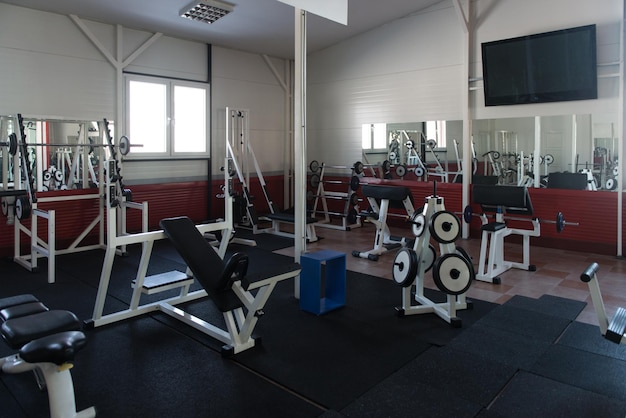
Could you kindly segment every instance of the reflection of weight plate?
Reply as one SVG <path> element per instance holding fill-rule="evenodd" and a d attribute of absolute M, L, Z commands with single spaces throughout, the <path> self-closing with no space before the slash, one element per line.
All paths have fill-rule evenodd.
<path fill-rule="evenodd" d="M 496 160 L 500 158 L 500 153 L 497 151 L 493 151 L 492 154 L 493 159 Z"/>
<path fill-rule="evenodd" d="M 46 170 L 44 170 L 43 175 L 43 180 L 46 181 L 50 181 L 52 176 L 50 172 Z"/>
<path fill-rule="evenodd" d="M 459 238 L 461 231 L 459 219 L 452 212 L 444 211 L 440 211 L 431 216 L 430 227 L 430 231 L 434 239 L 440 243 L 447 244 L 455 241 Z"/>
<path fill-rule="evenodd" d="M 423 168 L 421 167 L 416 167 L 414 171 L 414 173 L 416 177 L 420 177 L 424 176 L 425 173 Z"/>
<path fill-rule="evenodd" d="M 356 193 L 352 193 L 350 196 L 349 201 L 351 206 L 354 206 L 358 204 L 358 196 Z"/>
<path fill-rule="evenodd" d="M 354 163 L 353 167 L 354 171 L 356 174 L 360 174 L 363 173 L 364 166 L 362 162 L 360 161 L 358 161 Z"/>
<path fill-rule="evenodd" d="M 57 182 L 62 182 L 64 179 L 64 173 L 60 170 L 56 170 L 54 174 L 55 180 Z"/>
<path fill-rule="evenodd" d="M 612 169 L 613 176 L 618 176 L 619 172 L 619 166 L 618 168 L 617 166 Z"/>
<path fill-rule="evenodd" d="M 3 216 L 7 216 L 8 214 L 8 208 L 9 204 L 7 198 L 5 197 L 3 197 L 0 202 Z"/>
<path fill-rule="evenodd" d="M 407 149 L 411 149 L 415 148 L 415 144 L 413 140 L 408 140 L 406 143 L 406 147 Z"/>
<path fill-rule="evenodd" d="M 433 149 L 435 148 L 437 144 L 435 140 L 433 139 L 429 139 L 426 144 L 429 148 Z"/>
<path fill-rule="evenodd" d="M 554 157 L 550 154 L 546 154 L 544 160 L 547 165 L 551 165 L 554 161 Z"/>
<path fill-rule="evenodd" d="M 316 160 L 312 160 L 309 166 L 309 168 L 310 170 L 315 173 L 319 170 L 320 166 L 318 161 Z"/>
<path fill-rule="evenodd" d="M 391 165 L 390 161 L 386 160 L 382 163 L 383 172 L 386 173 L 390 170 L 391 166 Z"/>
<path fill-rule="evenodd" d="M 455 253 L 450 253 L 442 256 L 436 260 L 434 264 L 433 275 L 434 282 L 441 291 L 447 294 L 454 295 L 459 295 L 465 293 L 469 288 L 473 279 L 472 274 L 473 268 L 468 261 L 462 255 Z"/>
<path fill-rule="evenodd" d="M 616 188 L 617 184 L 617 183 L 614 178 L 610 178 L 606 180 L 605 185 L 605 189 L 609 190 L 613 190 Z"/>
<path fill-rule="evenodd" d="M 413 234 L 417 237 L 421 236 L 425 230 L 425 225 L 426 221 L 425 217 L 422 213 L 414 212 L 414 214 L 411 220 L 412 226 L 412 230 Z"/>
<path fill-rule="evenodd" d="M 320 183 L 320 176 L 317 174 L 312 174 L 310 177 L 309 184 L 315 189 L 317 189 Z"/>
<path fill-rule="evenodd" d="M 402 248 L 395 256 L 392 269 L 392 276 L 396 284 L 397 284 L 403 287 L 407 287 L 411 286 L 415 279 L 419 264 L 418 258 L 416 253 L 414 250 L 407 248 Z"/>
<path fill-rule="evenodd" d="M 396 152 L 392 151 L 390 152 L 389 153 L 389 159 L 392 160 L 396 160 L 397 156 Z"/>
<path fill-rule="evenodd" d="M 360 180 L 358 176 L 354 175 L 351 177 L 350 184 L 350 189 L 353 191 L 357 191 L 359 188 L 360 184 Z"/>
<path fill-rule="evenodd" d="M 401 164 L 399 165 L 397 165 L 395 169 L 395 174 L 399 177 L 403 177 L 406 175 L 407 169 L 405 165 Z"/>
<path fill-rule="evenodd" d="M 126 136 L 121 136 L 119 140 L 118 146 L 119 148 L 120 153 L 125 156 L 129 153 L 130 149 L 130 142 L 128 137 Z"/>

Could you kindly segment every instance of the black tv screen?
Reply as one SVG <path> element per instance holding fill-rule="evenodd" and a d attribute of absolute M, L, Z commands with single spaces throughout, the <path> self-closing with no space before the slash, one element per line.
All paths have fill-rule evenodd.
<path fill-rule="evenodd" d="M 490 106 L 596 99 L 597 93 L 596 25 L 578 27 L 484 43 L 482 43 L 482 59 L 485 105 Z"/>

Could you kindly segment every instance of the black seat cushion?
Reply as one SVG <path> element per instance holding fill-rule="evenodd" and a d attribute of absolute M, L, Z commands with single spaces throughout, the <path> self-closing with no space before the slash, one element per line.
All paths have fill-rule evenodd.
<path fill-rule="evenodd" d="M 59 365 L 72 361 L 76 353 L 86 345 L 86 336 L 81 331 L 68 331 L 49 335 L 32 341 L 23 346 L 20 350 L 20 357 L 25 361 L 32 363 L 38 363 L 47 362 Z"/>
<path fill-rule="evenodd" d="M 8 320 L 2 324 L 1 330 L 2 336 L 10 347 L 14 349 L 18 349 L 29 342 L 42 337 L 61 332 L 70 331 L 77 331 L 81 330 L 81 324 L 76 315 L 71 312 L 63 310 L 51 310 L 32 315 L 20 317 Z"/>

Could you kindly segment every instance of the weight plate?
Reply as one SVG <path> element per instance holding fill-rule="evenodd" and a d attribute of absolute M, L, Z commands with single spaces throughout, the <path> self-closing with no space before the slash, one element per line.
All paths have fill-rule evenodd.
<path fill-rule="evenodd" d="M 392 276 L 395 283 L 403 287 L 408 287 L 412 285 L 415 280 L 419 264 L 419 260 L 415 251 L 408 248 L 402 248 L 395 256 L 392 269 Z"/>
<path fill-rule="evenodd" d="M 434 246 L 430 244 L 429 244 L 428 248 L 424 250 L 424 251 L 421 255 L 421 260 L 425 265 L 426 266 L 424 271 L 427 272 L 432 268 L 436 259 L 436 251 Z"/>
<path fill-rule="evenodd" d="M 60 183 L 61 182 L 64 180 L 64 175 L 62 171 L 60 170 L 56 170 L 54 173 L 54 175 L 55 181 Z"/>
<path fill-rule="evenodd" d="M 471 284 L 472 278 L 471 272 L 473 268 L 467 260 L 461 255 L 454 253 L 450 253 L 442 256 L 434 262 L 433 277 L 436 286 L 443 292 L 450 295 L 459 295 L 465 293 L 469 288 Z"/>
<path fill-rule="evenodd" d="M 617 166 L 612 169 L 613 176 L 618 176 L 619 172 L 619 166 L 618 168 Z"/>
<path fill-rule="evenodd" d="M 358 203 L 358 196 L 356 193 L 352 193 L 349 198 L 350 205 L 352 206 L 356 206 Z"/>
<path fill-rule="evenodd" d="M 547 165 L 551 165 L 554 161 L 554 157 L 550 154 L 546 154 L 545 159 L 544 157 L 545 162 Z"/>
<path fill-rule="evenodd" d="M 430 222 L 430 231 L 434 239 L 440 243 L 446 244 L 451 243 L 457 240 L 461 234 L 460 221 L 453 213 L 446 211 L 439 211 L 432 216 Z"/>
<path fill-rule="evenodd" d="M 44 169 L 43 176 L 43 180 L 46 181 L 50 181 L 52 177 L 51 173 L 49 171 L 45 170 Z"/>
<path fill-rule="evenodd" d="M 349 210 L 347 216 L 347 221 L 349 225 L 351 225 L 357 223 L 357 219 L 358 215 L 357 211 L 353 208 Z"/>
<path fill-rule="evenodd" d="M 611 178 L 610 178 L 606 180 L 605 187 L 607 190 L 611 190 L 615 189 L 616 185 L 616 183 L 615 179 Z"/>
<path fill-rule="evenodd" d="M 360 180 L 358 176 L 354 175 L 351 177 L 350 184 L 350 189 L 354 191 L 357 191 L 359 188 L 360 184 Z"/>
<path fill-rule="evenodd" d="M 17 152 L 18 147 L 17 136 L 15 133 L 11 133 L 9 137 L 9 153 L 11 156 L 15 156 Z"/>
<path fill-rule="evenodd" d="M 313 189 L 317 190 L 319 186 L 320 182 L 320 176 L 317 174 L 313 174 L 310 176 L 309 183 Z"/>
<path fill-rule="evenodd" d="M 384 160 L 382 164 L 383 172 L 386 173 L 390 170 L 391 166 L 391 164 L 388 160 Z"/>
<path fill-rule="evenodd" d="M 472 209 L 470 205 L 467 205 L 464 210 L 463 213 L 463 220 L 467 223 L 471 223 L 473 213 Z"/>
<path fill-rule="evenodd" d="M 31 205 L 28 196 L 19 196 L 15 202 L 15 213 L 16 217 L 20 220 L 26 219 L 26 218 L 30 217 L 31 211 Z"/>
<path fill-rule="evenodd" d="M 456 249 L 457 253 L 464 257 L 469 263 L 471 267 L 471 280 L 475 280 L 475 272 L 473 264 L 472 259 L 467 251 L 463 248 L 459 246 L 456 246 Z"/>
<path fill-rule="evenodd" d="M 310 190 L 308 190 L 306 196 L 306 200 L 309 201 L 313 201 L 315 197 L 315 193 Z"/>
<path fill-rule="evenodd" d="M 3 216 L 7 216 L 8 214 L 8 209 L 9 205 L 6 197 L 3 197 L 0 202 L 1 207 Z"/>
<path fill-rule="evenodd" d="M 421 236 L 425 230 L 425 226 L 426 222 L 425 216 L 421 213 L 414 212 L 414 214 L 411 220 L 412 226 L 412 230 L 413 234 L 417 237 Z"/>
<path fill-rule="evenodd" d="M 309 166 L 309 168 L 310 170 L 315 173 L 319 170 L 320 166 L 317 160 L 312 160 Z"/>
<path fill-rule="evenodd" d="M 423 168 L 421 167 L 416 167 L 414 171 L 415 176 L 418 177 L 423 177 L 425 173 Z"/>
<path fill-rule="evenodd" d="M 429 139 L 426 144 L 429 148 L 433 149 L 435 148 L 437 144 L 435 140 L 431 139 Z"/>
<path fill-rule="evenodd" d="M 399 165 L 397 165 L 395 169 L 395 174 L 399 177 L 404 177 L 406 174 L 407 170 L 405 165 L 401 164 Z"/>
<path fill-rule="evenodd" d="M 559 211 L 556 216 L 556 221 L 555 221 L 557 233 L 561 233 L 563 230 L 565 226 L 565 221 L 563 213 Z"/>
<path fill-rule="evenodd" d="M 500 158 L 500 153 L 497 151 L 493 151 L 492 154 L 493 159 L 496 160 Z"/>
<path fill-rule="evenodd" d="M 354 172 L 357 174 L 359 174 L 363 173 L 364 166 L 362 162 L 358 161 L 353 165 Z M 317 171 L 316 169 L 315 171 Z"/>
<path fill-rule="evenodd" d="M 129 153 L 130 149 L 130 142 L 128 137 L 126 136 L 122 136 L 119 140 L 119 145 L 118 145 L 120 153 L 125 156 Z"/>
<path fill-rule="evenodd" d="M 389 158 L 392 160 L 396 160 L 397 156 L 397 153 L 393 151 L 389 152 Z"/>
<path fill-rule="evenodd" d="M 408 140 L 406 143 L 406 147 L 407 149 L 411 149 L 415 148 L 415 142 L 412 140 Z"/>

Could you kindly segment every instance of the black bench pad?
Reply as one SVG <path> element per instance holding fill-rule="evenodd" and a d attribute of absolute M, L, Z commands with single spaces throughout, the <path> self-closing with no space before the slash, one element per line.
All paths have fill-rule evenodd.
<path fill-rule="evenodd" d="M 20 357 L 25 361 L 31 363 L 38 363 L 47 362 L 59 365 L 72 361 L 76 353 L 86 345 L 86 337 L 81 331 L 68 331 L 46 336 L 32 341 L 23 346 L 20 350 Z"/>
<path fill-rule="evenodd" d="M 487 224 L 486 224 L 481 227 L 481 230 L 491 232 L 493 232 L 506 228 L 506 223 L 498 222 L 492 222 Z"/>
<path fill-rule="evenodd" d="M 28 316 L 11 319 L 3 323 L 1 328 L 2 336 L 10 347 L 14 349 L 18 349 L 30 342 L 36 339 L 61 332 L 70 331 L 77 331 L 81 330 L 81 324 L 76 315 L 71 312 L 62 310 L 50 310 L 52 311 L 43 312 Z"/>
<path fill-rule="evenodd" d="M 0 310 L 0 320 L 5 321 L 12 319 L 25 316 L 48 311 L 49 310 L 43 303 L 39 302 L 30 302 L 13 306 Z"/>
<path fill-rule="evenodd" d="M 0 299 L 0 310 L 13 306 L 28 303 L 37 302 L 39 301 L 36 297 L 31 294 L 24 294 L 3 298 Z"/>

